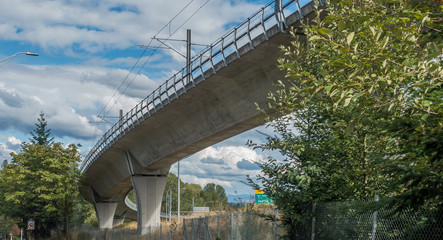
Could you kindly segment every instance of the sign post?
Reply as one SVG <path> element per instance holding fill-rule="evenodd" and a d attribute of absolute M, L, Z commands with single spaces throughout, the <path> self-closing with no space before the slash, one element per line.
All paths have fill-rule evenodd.
<path fill-rule="evenodd" d="M 27 230 L 32 231 L 35 229 L 35 223 L 34 218 L 33 220 L 32 218 L 28 220 L 27 229 Z M 30 235 L 32 236 L 32 232 Z"/>

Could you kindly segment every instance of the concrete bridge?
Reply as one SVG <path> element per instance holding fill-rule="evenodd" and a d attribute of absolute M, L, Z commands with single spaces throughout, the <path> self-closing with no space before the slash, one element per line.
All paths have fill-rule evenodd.
<path fill-rule="evenodd" d="M 195 59 L 189 72 L 185 68 L 168 80 L 130 111 L 101 138 L 85 159 L 80 168 L 84 175 L 80 192 L 89 201 L 94 204 L 100 228 L 112 228 L 113 224 L 127 217 L 137 219 L 139 234 L 145 234 L 150 226 L 157 227 L 160 223 L 160 208 L 167 175 L 172 164 L 209 146 L 263 124 L 263 116 L 256 108 L 256 103 L 263 107 L 266 106 L 268 93 L 275 90 L 274 84 L 280 79 L 284 79 L 284 73 L 277 69 L 277 59 L 282 56 L 279 46 L 289 44 L 292 39 L 286 31 L 291 27 L 300 26 L 300 20 L 313 18 L 314 3 L 307 0 L 307 4 L 301 5 L 298 0 L 277 0 L 260 9 L 252 16 L 220 38 Z M 125 202 L 125 196 L 133 188 L 137 199 L 137 211 L 132 210 Z"/>

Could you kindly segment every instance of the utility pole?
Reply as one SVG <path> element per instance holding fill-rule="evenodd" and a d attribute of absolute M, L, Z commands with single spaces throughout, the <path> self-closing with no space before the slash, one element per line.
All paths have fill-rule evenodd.
<path fill-rule="evenodd" d="M 183 40 L 169 39 L 165 39 L 153 37 L 153 39 L 155 39 L 165 46 L 166 47 L 157 47 L 154 49 L 160 48 L 164 48 L 172 50 L 182 56 L 186 58 L 186 84 L 190 83 L 191 81 L 192 68 L 191 63 L 191 29 L 187 29 L 186 48 L 186 56 L 185 56 L 178 51 L 171 47 L 163 41 L 185 41 Z M 178 222 L 180 222 L 180 163 L 179 161 L 177 165 L 178 167 L 178 190 L 177 188 L 178 193 L 177 202 L 178 200 L 177 211 Z M 143 45 L 139 45 L 139 47 L 148 49 L 152 49 L 153 47 Z M 207 45 L 198 44 L 197 45 L 205 46 Z"/>
<path fill-rule="evenodd" d="M 187 83 L 190 83 L 191 77 L 191 33 L 191 29 L 187 29 L 187 37 L 186 42 L 187 46 L 186 55 L 186 60 L 187 78 Z M 180 160 L 178 163 L 178 214 L 178 222 L 180 222 Z"/>
<path fill-rule="evenodd" d="M 187 74 L 187 83 L 189 83 L 191 78 L 191 70 L 192 72 L 191 65 L 191 29 L 187 29 L 187 41 L 186 39 L 187 47 L 186 56 Z"/>
<path fill-rule="evenodd" d="M 141 45 L 137 45 L 141 48 L 150 49 L 167 49 L 171 50 L 175 52 L 186 59 L 186 84 L 187 84 L 191 82 L 192 73 L 191 56 L 191 50 L 192 52 L 191 46 L 194 45 L 209 47 L 208 45 L 204 44 L 200 44 L 192 43 L 191 38 L 191 29 L 187 29 L 186 40 L 177 39 L 161 38 L 154 37 L 152 38 L 156 40 L 165 46 L 152 47 L 152 46 Z M 186 55 L 183 54 L 166 43 L 166 41 L 177 41 L 186 42 Z"/>

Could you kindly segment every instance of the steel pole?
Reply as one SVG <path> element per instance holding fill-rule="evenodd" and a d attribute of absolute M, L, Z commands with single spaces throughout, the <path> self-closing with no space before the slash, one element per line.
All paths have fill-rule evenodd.
<path fill-rule="evenodd" d="M 177 214 L 178 218 L 177 221 L 180 222 L 180 160 L 178 163 L 178 195 L 177 199 L 178 203 L 177 210 Z"/>
<path fill-rule="evenodd" d="M 191 78 L 191 44 L 191 29 L 187 29 L 187 41 L 186 39 L 187 46 L 186 57 L 187 75 L 187 83 L 189 83 Z"/>

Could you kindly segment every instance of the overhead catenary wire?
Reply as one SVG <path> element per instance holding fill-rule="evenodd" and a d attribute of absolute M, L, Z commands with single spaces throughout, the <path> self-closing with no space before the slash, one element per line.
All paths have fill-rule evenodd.
<path fill-rule="evenodd" d="M 211 0 L 206 0 L 199 8 L 178 27 L 171 35 L 171 32 L 169 36 L 166 40 L 173 36 L 176 32 L 180 29 L 199 11 Z M 154 52 L 161 48 L 160 46 L 157 46 L 155 50 L 152 52 L 150 56 L 140 68 L 138 72 L 134 76 L 134 77 L 129 84 L 128 84 L 123 92 L 125 92 L 127 89 L 139 74 L 148 62 L 152 56 Z M 155 35 L 153 39 L 152 37 L 148 45 L 148 48 L 152 42 L 156 37 L 162 30 L 159 30 L 156 35 Z M 179 15 L 177 15 L 172 19 L 174 19 Z M 193 0 L 192 1 L 185 7 L 189 6 L 189 5 Z M 181 9 L 183 10 L 179 12 L 181 13 L 184 9 Z M 170 24 L 172 21 L 172 20 L 168 23 Z M 163 29 L 165 28 L 164 26 Z"/>
<path fill-rule="evenodd" d="M 134 72 L 136 68 L 147 52 L 148 48 L 144 48 L 144 49 L 140 55 L 137 60 L 114 93 L 103 108 L 98 115 L 100 119 L 108 115 L 109 113 L 121 97 L 131 85 L 136 78 L 151 59 L 154 54 L 162 47 L 160 46 L 156 46 L 152 48 L 151 53 L 138 70 L 135 75 Z M 189 17 L 176 29 L 171 33 L 170 30 L 172 22 L 185 10 L 189 7 L 189 5 L 195 0 L 191 0 L 188 4 L 183 7 L 174 17 L 159 30 L 149 42 L 147 46 L 150 47 L 155 37 L 162 32 L 165 28 L 169 26 L 169 35 L 168 39 L 171 37 L 179 30 L 199 11 L 211 0 L 207 0 Z M 124 85 L 130 78 L 131 74 L 134 74 L 134 76 L 120 93 L 118 97 L 115 99 L 116 96 Z M 97 123 L 94 135 L 95 137 L 98 129 L 98 125 Z M 115 101 L 110 107 L 110 105 L 113 100 Z"/>

